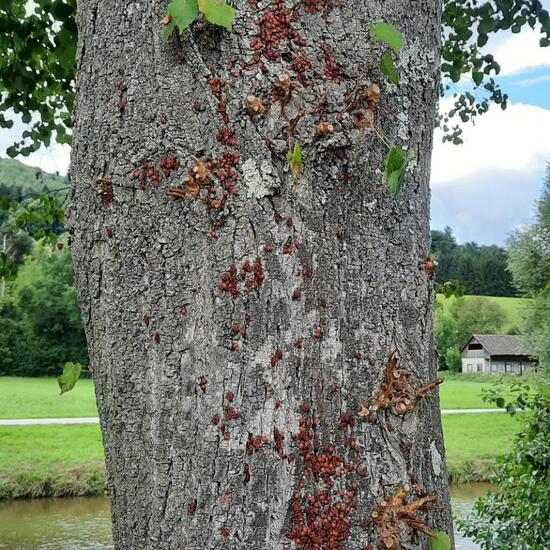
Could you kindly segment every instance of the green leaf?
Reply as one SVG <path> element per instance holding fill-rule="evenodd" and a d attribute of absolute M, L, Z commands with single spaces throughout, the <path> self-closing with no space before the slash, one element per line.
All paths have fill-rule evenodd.
<path fill-rule="evenodd" d="M 380 68 L 382 73 L 387 76 L 390 81 L 395 84 L 398 85 L 400 81 L 399 76 L 394 65 L 391 55 L 388 53 L 382 56 L 380 63 Z"/>
<path fill-rule="evenodd" d="M 407 166 L 409 162 L 415 155 L 414 149 L 410 149 L 406 152 L 398 147 L 391 147 L 385 159 L 384 164 L 383 182 L 390 190 L 395 198 L 399 195 L 404 179 Z"/>
<path fill-rule="evenodd" d="M 81 374 L 82 367 L 80 363 L 67 362 L 64 366 L 63 374 L 57 377 L 57 380 L 62 394 L 69 391 L 73 389 Z"/>
<path fill-rule="evenodd" d="M 172 33 L 176 26 L 176 22 L 172 19 L 164 29 L 163 34 L 163 42 L 167 42 Z"/>
<path fill-rule="evenodd" d="M 302 171 L 302 152 L 300 144 L 295 144 L 293 150 L 288 152 L 287 158 L 291 165 L 294 174 L 296 178 L 300 178 Z"/>
<path fill-rule="evenodd" d="M 181 33 L 197 18 L 198 12 L 197 0 L 172 0 L 168 5 L 167 10 L 167 14 L 171 16 L 173 21 Z"/>
<path fill-rule="evenodd" d="M 445 532 L 438 531 L 430 540 L 431 546 L 431 550 L 451 550 L 451 542 L 449 537 Z"/>
<path fill-rule="evenodd" d="M 484 74 L 483 72 L 475 71 L 472 73 L 472 77 L 476 86 L 479 86 L 483 80 L 484 76 Z"/>
<path fill-rule="evenodd" d="M 393 25 L 381 22 L 370 28 L 369 33 L 371 37 L 390 46 L 397 54 L 402 49 L 404 42 L 403 35 Z"/>
<path fill-rule="evenodd" d="M 199 9 L 210 23 L 226 28 L 227 30 L 231 30 L 233 22 L 235 17 L 236 11 L 233 7 L 220 0 L 198 0 Z"/>

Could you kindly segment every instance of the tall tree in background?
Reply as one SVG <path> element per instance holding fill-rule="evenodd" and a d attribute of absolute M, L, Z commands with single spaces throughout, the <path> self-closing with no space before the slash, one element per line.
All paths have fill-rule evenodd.
<path fill-rule="evenodd" d="M 409 2 L 298 2 L 292 9 L 280 0 L 258 6 L 240 0 L 231 33 L 201 20 L 163 44 L 164 3 L 138 2 L 126 5 L 107 0 L 79 4 L 78 90 L 71 169 L 73 187 L 68 222 L 105 446 L 116 548 L 184 549 L 245 548 L 427 548 L 433 531 L 452 532 L 438 401 L 422 399 L 434 389 L 435 370 L 431 320 L 432 298 L 430 272 L 422 266 L 429 253 L 429 167 L 439 76 L 440 2 L 423 0 L 412 13 Z M 400 58 L 401 87 L 389 82 L 378 66 L 397 83 L 387 42 L 396 52 L 402 48 L 397 27 L 406 39 Z M 386 142 L 417 153 L 399 195 L 405 155 L 394 148 L 389 158 Z M 185 20 L 173 3 L 167 26 Z M 443 509 L 428 509 L 435 496 Z M 357 44 L 370 40 L 370 48 L 357 49 Z"/>
<path fill-rule="evenodd" d="M 523 409 L 524 425 L 515 437 L 511 451 L 499 459 L 494 479 L 497 489 L 477 501 L 471 516 L 460 522 L 467 536 L 471 537 L 485 549 L 513 548 L 520 550 L 542 549 L 548 547 L 548 519 L 550 515 L 550 458 L 548 443 L 550 439 L 550 385 L 548 377 L 544 376 L 528 384 L 515 384 L 511 402 L 506 404 L 509 410 Z M 550 368 L 550 170 L 549 166 L 542 195 L 537 207 L 535 224 L 513 232 L 508 242 L 509 264 L 516 286 L 527 295 L 533 297 L 532 304 L 527 310 L 524 331 L 531 340 L 546 375 Z M 487 399 L 502 407 L 505 402 L 501 387 L 487 392 Z"/>
<path fill-rule="evenodd" d="M 507 244 L 509 257 L 508 265 L 513 277 L 514 282 L 518 289 L 526 295 L 535 298 L 526 313 L 524 331 L 530 339 L 545 369 L 550 369 L 550 164 L 547 171 L 542 194 L 537 206 L 535 223 L 515 231 L 511 234 Z"/>
<path fill-rule="evenodd" d="M 518 293 L 512 284 L 512 278 L 507 268 L 507 258 L 506 251 L 498 246 L 481 246 L 473 242 L 462 244 L 458 244 L 449 226 L 442 231 L 432 229 L 432 251 L 438 263 L 436 278 L 437 282 L 441 284 L 456 278 L 464 285 L 466 293 L 475 295 L 496 296 L 513 296 Z"/>

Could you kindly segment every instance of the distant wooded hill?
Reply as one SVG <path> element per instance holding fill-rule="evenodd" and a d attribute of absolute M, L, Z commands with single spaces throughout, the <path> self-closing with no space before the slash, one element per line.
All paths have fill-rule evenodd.
<path fill-rule="evenodd" d="M 26 198 L 31 198 L 37 195 L 65 188 L 69 186 L 67 178 L 47 173 L 33 167 L 28 166 L 14 159 L 4 159 L 0 158 L 0 196 L 9 197 L 20 202 Z"/>
<path fill-rule="evenodd" d="M 489 246 L 481 246 L 473 242 L 458 245 L 451 228 L 447 227 L 442 231 L 432 230 L 432 252 L 438 263 L 435 274 L 436 282 L 441 284 L 456 278 L 464 285 L 466 294 L 488 296 L 516 296 L 517 292 L 512 283 L 512 278 L 507 268 L 507 253 L 505 249 L 495 245 Z"/>

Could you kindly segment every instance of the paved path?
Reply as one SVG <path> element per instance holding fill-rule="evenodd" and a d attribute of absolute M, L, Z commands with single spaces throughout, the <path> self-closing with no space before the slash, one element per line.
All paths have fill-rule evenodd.
<path fill-rule="evenodd" d="M 15 426 L 38 425 L 68 425 L 91 424 L 99 424 L 99 417 L 88 417 L 86 418 L 56 418 L 50 419 L 46 418 L 34 419 L 0 419 L 0 426 Z M 443 415 L 456 414 L 476 414 L 499 413 L 505 412 L 505 409 L 446 409 L 441 411 Z"/>

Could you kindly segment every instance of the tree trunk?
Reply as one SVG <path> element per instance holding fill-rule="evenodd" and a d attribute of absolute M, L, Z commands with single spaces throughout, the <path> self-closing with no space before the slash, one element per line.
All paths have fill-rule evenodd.
<path fill-rule="evenodd" d="M 421 508 L 417 516 L 431 528 L 451 532 L 448 488 L 438 401 L 410 391 L 435 379 L 436 370 L 432 334 L 432 283 L 423 263 L 429 253 L 429 168 L 439 77 L 440 0 L 407 1 L 309 0 L 234 1 L 237 13 L 232 33 L 198 20 L 182 35 L 161 41 L 166 2 L 89 0 L 79 2 L 78 90 L 71 172 L 73 187 L 68 223 L 104 441 L 116 549 L 291 549 L 428 548 L 428 537 L 403 517 L 394 522 L 384 510 L 400 502 L 399 489 L 406 485 L 406 502 L 416 502 L 417 494 L 435 495 L 444 509 Z M 398 65 L 402 83 L 397 88 L 379 74 L 378 63 L 384 49 L 368 39 L 368 27 L 380 21 L 390 22 L 403 32 L 406 41 Z M 418 152 L 397 199 L 380 180 L 386 147 L 368 124 L 370 113 L 388 141 Z M 299 143 L 303 151 L 302 175 L 294 174 L 286 153 Z M 374 82 L 382 88 L 379 103 L 365 100 L 365 85 Z M 381 388 L 399 380 L 405 391 L 381 394 Z"/>

